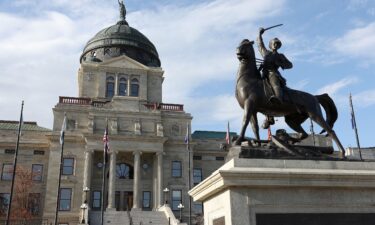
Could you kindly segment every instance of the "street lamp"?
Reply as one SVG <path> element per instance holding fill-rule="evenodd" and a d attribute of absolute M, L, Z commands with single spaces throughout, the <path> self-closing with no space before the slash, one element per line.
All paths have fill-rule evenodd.
<path fill-rule="evenodd" d="M 177 206 L 180 211 L 180 222 L 182 222 L 182 211 L 184 207 L 184 204 L 183 206 L 181 202 L 178 206 Z"/>
<path fill-rule="evenodd" d="M 81 224 L 82 222 L 82 224 L 86 224 L 85 217 L 86 213 L 85 215 L 85 211 L 88 207 L 86 203 L 86 200 L 85 203 L 82 204 L 80 208 L 81 208 L 83 213 L 82 218 Z"/>
<path fill-rule="evenodd" d="M 84 198 L 85 198 L 84 202 L 81 206 L 80 208 L 81 208 L 83 212 L 82 219 L 81 223 L 84 224 L 86 223 L 86 214 L 85 212 L 87 208 L 88 210 L 87 198 L 87 194 L 90 190 L 87 186 L 83 188 L 83 192 L 85 193 Z"/>
<path fill-rule="evenodd" d="M 166 206 L 168 204 L 167 197 L 169 190 L 167 187 L 163 190 L 164 194 L 164 198 L 165 204 Z"/>

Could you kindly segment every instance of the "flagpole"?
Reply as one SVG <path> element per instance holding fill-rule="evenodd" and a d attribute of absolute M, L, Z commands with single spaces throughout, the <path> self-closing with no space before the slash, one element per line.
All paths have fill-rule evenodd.
<path fill-rule="evenodd" d="M 188 170 L 189 174 L 188 179 L 188 183 L 189 191 L 191 188 L 191 160 L 190 143 L 190 130 L 189 123 L 187 123 L 186 143 L 186 145 L 188 153 Z M 191 197 L 189 194 L 189 225 L 191 225 L 192 204 Z"/>
<path fill-rule="evenodd" d="M 66 123 L 67 123 L 66 118 L 66 113 L 64 113 L 64 117 L 63 121 L 62 126 L 60 137 L 61 150 L 60 157 L 60 162 L 59 171 L 58 182 L 57 197 L 55 213 L 55 219 L 54 224 L 57 225 L 58 225 L 58 220 L 59 204 L 60 198 L 61 192 L 60 194 L 61 184 L 61 178 L 63 162 L 63 157 L 65 137 Z"/>
<path fill-rule="evenodd" d="M 355 131 L 357 146 L 359 152 L 360 160 L 363 160 L 360 146 L 359 138 L 356 122 L 354 109 L 352 101 L 352 96 L 350 92 L 350 96 L 349 98 L 350 102 L 351 112 L 352 125 Z"/>
<path fill-rule="evenodd" d="M 24 101 L 22 101 L 20 118 L 19 123 L 17 138 L 15 153 L 13 165 L 13 170 L 12 177 L 11 188 L 9 204 L 7 212 L 6 221 L 5 225 L 8 225 L 9 223 L 11 210 L 13 194 L 14 185 L 16 172 L 16 168 L 18 155 L 19 145 L 20 138 L 22 125 L 23 121 L 23 111 Z"/>
<path fill-rule="evenodd" d="M 102 171 L 103 175 L 102 180 L 102 186 L 101 190 L 102 194 L 101 199 L 101 225 L 104 225 L 104 211 L 105 197 L 104 199 L 105 194 L 104 191 L 105 193 L 106 173 L 105 175 L 106 171 L 107 151 L 107 140 L 104 140 L 105 137 L 106 138 L 108 138 L 108 118 L 106 121 L 106 127 L 104 136 L 103 140 L 104 144 L 103 159 L 103 167 Z"/>
<path fill-rule="evenodd" d="M 312 119 L 310 117 L 310 122 L 311 126 L 310 124 L 310 130 L 312 135 L 313 141 L 313 146 L 315 147 L 316 146 L 315 139 L 315 134 L 314 130 L 313 123 Z"/>

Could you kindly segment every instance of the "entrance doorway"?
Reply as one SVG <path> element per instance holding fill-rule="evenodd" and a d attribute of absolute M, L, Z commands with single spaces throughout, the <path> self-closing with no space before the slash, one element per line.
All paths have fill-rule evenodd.
<path fill-rule="evenodd" d="M 116 206 L 116 210 L 119 211 L 129 211 L 132 209 L 133 205 L 133 192 L 123 191 L 116 191 L 115 202 Z"/>

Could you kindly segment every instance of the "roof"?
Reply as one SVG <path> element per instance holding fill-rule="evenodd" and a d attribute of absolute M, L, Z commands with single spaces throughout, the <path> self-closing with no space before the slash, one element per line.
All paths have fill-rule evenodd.
<path fill-rule="evenodd" d="M 160 61 L 158 53 L 153 43 L 144 35 L 136 29 L 130 26 L 126 23 L 121 23 L 119 22 L 100 31 L 92 38 L 88 41 L 85 47 L 81 56 L 80 61 L 82 62 L 84 58 L 88 53 L 92 51 L 97 51 L 97 58 L 106 58 L 100 52 L 110 48 L 115 47 L 119 52 L 108 53 L 104 53 L 107 57 L 112 56 L 109 58 L 116 57 L 120 54 L 125 54 L 139 62 L 147 66 L 160 67 Z"/>
<path fill-rule="evenodd" d="M 194 131 L 193 135 L 192 133 L 192 138 L 195 139 L 225 139 L 226 137 L 226 132 L 220 131 Z M 230 136 L 233 137 L 233 136 L 237 136 L 237 133 L 235 132 L 230 132 Z"/>
<path fill-rule="evenodd" d="M 22 130 L 25 131 L 36 131 L 47 132 L 51 131 L 50 129 L 38 126 L 37 123 L 37 122 L 24 121 L 22 126 Z M 12 121 L 0 120 L 0 130 L 18 130 L 19 122 L 20 121 Z"/>

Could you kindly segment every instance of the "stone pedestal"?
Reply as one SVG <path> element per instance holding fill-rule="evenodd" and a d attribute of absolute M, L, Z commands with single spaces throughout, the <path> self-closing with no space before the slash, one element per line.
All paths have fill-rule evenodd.
<path fill-rule="evenodd" d="M 236 157 L 229 161 L 189 192 L 195 201 L 200 201 L 204 203 L 204 217 L 205 225 L 241 225 L 245 224 L 254 225 L 277 225 L 284 224 L 293 225 L 297 224 L 312 225 L 347 225 L 351 224 L 366 225 L 374 224 L 375 218 L 375 162 L 343 161 L 293 160 L 261 159 L 244 159 Z"/>

